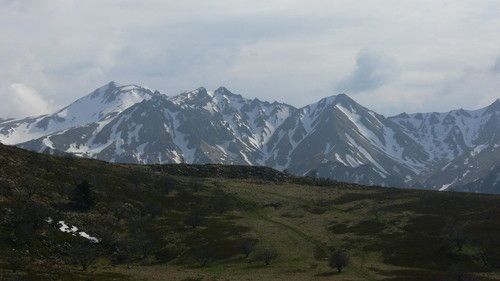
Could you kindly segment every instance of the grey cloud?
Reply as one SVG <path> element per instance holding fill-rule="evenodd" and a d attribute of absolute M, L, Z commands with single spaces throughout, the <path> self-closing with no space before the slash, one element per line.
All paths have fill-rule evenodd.
<path fill-rule="evenodd" d="M 500 74 L 500 56 L 498 56 L 492 69 L 492 72 L 495 74 Z"/>
<path fill-rule="evenodd" d="M 246 96 L 289 102 L 299 107 L 332 93 L 332 89 L 355 93 L 357 98 L 383 90 L 399 111 L 412 111 L 416 109 L 413 101 L 408 103 L 408 98 L 420 95 L 423 90 L 410 86 L 414 83 L 439 88 L 439 83 L 449 85 L 449 78 L 469 62 L 472 67 L 499 73 L 499 61 L 495 65 L 480 65 L 491 58 L 496 47 L 500 45 L 500 37 L 496 36 L 500 19 L 490 15 L 491 7 L 499 6 L 493 1 L 485 0 L 480 3 L 461 0 L 449 3 L 411 1 L 395 2 L 388 5 L 386 1 L 354 2 L 320 0 L 316 1 L 286 0 L 286 5 L 279 1 L 256 1 L 249 5 L 247 0 L 180 1 L 166 0 L 133 1 L 73 0 L 58 1 L 48 0 L 0 0 L 0 51 L 0 85 L 24 84 L 33 88 L 46 100 L 54 101 L 54 106 L 63 106 L 108 81 L 142 84 L 171 95 L 201 86 L 211 89 L 223 85 Z M 381 112 L 387 112 L 387 102 L 379 99 L 367 102 Z M 359 54 L 353 68 L 352 51 L 367 48 L 378 52 L 365 51 Z M 429 88 L 427 96 L 433 101 L 438 91 Z M 7 87 L 0 88 L 0 95 L 7 93 Z M 434 44 L 435 38 L 440 38 L 439 44 Z M 449 105 L 443 104 L 442 109 L 449 109 Z"/>
<path fill-rule="evenodd" d="M 478 68 L 466 68 L 461 72 L 455 76 L 449 78 L 443 82 L 440 88 L 435 93 L 433 98 L 437 104 L 444 103 L 448 104 L 456 108 L 463 107 L 472 109 L 489 104 L 498 98 L 500 86 L 500 79 L 498 79 L 498 69 L 496 69 L 498 65 L 498 59 L 497 62 L 493 68 L 493 72 L 488 68 L 476 69 Z"/>
<path fill-rule="evenodd" d="M 184 19 L 171 25 L 150 27 L 146 30 L 141 28 L 133 28 L 129 31 L 135 35 L 134 41 L 120 42 L 121 47 L 113 56 L 116 62 L 113 66 L 106 70 L 106 74 L 120 81 L 137 81 L 138 78 L 156 82 L 170 94 L 175 94 L 181 91 L 201 86 L 208 86 L 219 85 L 224 81 L 231 80 L 229 69 L 239 63 L 242 48 L 270 40 L 282 40 L 320 32 L 328 27 L 329 18 L 319 18 L 303 19 L 298 16 L 266 14 L 211 19 L 201 18 Z M 252 89 L 249 85 L 239 88 L 247 91 Z M 277 50 L 276 54 L 282 51 Z M 155 37 L 150 36 L 155 33 Z"/>
<path fill-rule="evenodd" d="M 2 118 L 9 117 L 24 117 L 28 115 L 37 115 L 46 113 L 51 111 L 53 108 L 50 103 L 43 98 L 37 91 L 23 84 L 16 83 L 11 85 L 5 89 L 0 89 L 0 100 L 2 101 L 0 104 L 0 112 L 2 112 Z"/>
<path fill-rule="evenodd" d="M 395 59 L 386 55 L 364 50 L 359 53 L 356 59 L 356 67 L 353 72 L 339 83 L 336 89 L 343 92 L 353 93 L 367 91 L 371 91 L 379 88 L 385 84 L 390 82 L 396 79 L 399 73 L 399 70 Z"/>

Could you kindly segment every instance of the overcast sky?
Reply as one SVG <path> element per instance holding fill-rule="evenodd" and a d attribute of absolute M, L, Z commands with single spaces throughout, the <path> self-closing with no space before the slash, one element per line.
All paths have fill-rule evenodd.
<path fill-rule="evenodd" d="M 284 102 L 300 107 L 334 94 L 346 93 L 365 106 L 386 115 L 403 112 L 442 111 L 458 108 L 472 109 L 488 105 L 500 96 L 500 1 L 428 0 L 411 1 L 279 0 L 177 0 L 173 1 L 157 0 L 145 1 L 129 0 L 0 0 L 0 117 L 16 117 L 46 113 L 63 106 L 112 80 L 122 84 L 140 84 L 170 95 L 204 86 L 211 91 L 222 85 L 246 97 Z"/>

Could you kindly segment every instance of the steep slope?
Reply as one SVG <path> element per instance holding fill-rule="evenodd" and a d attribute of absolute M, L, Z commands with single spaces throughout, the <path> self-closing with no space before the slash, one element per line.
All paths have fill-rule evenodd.
<path fill-rule="evenodd" d="M 108 84 L 97 89 L 90 94 L 76 101 L 70 105 L 52 114 L 15 120 L 8 120 L 0 123 L 0 142 L 7 144 L 17 144 L 71 128 L 84 126 L 94 123 L 102 125 L 111 120 L 118 114 L 140 101 L 149 99 L 154 96 L 159 95 L 159 93 L 134 85 L 117 86 L 113 81 Z M 48 142 L 47 146 L 52 146 Z"/>
<path fill-rule="evenodd" d="M 53 114 L 14 120 L 0 120 L 0 142 L 36 151 L 49 153 L 62 152 L 114 162 L 135 163 L 215 163 L 245 165 L 264 165 L 299 175 L 312 174 L 337 180 L 372 185 L 430 188 L 438 190 L 452 190 L 485 176 L 500 157 L 500 100 L 480 110 L 456 110 L 446 113 L 429 113 L 403 114 L 387 118 L 362 106 L 344 94 L 328 97 L 299 109 L 282 103 L 246 99 L 222 87 L 212 92 L 202 88 L 170 97 L 136 85 L 121 86 L 111 82 Z"/>
<path fill-rule="evenodd" d="M 416 141 L 421 144 L 430 157 L 426 170 L 422 175 L 422 186 L 443 190 L 450 189 L 476 180 L 484 176 L 500 159 L 500 99 L 496 101 L 487 107 L 477 110 L 455 110 L 445 113 L 432 113 L 402 114 L 389 118 L 404 127 L 410 136 Z"/>
<path fill-rule="evenodd" d="M 471 149 L 467 152 L 454 159 L 437 171 L 433 172 L 422 185 L 439 190 L 455 190 L 455 188 L 477 180 L 485 176 L 490 172 L 491 168 L 500 163 L 500 149 L 498 149 L 498 145 L 493 144 L 493 145 L 486 144 L 484 145 L 479 145 Z"/>
<path fill-rule="evenodd" d="M 277 131 L 268 145 L 267 149 L 273 152 L 266 164 L 271 166 L 286 167 L 294 173 L 305 174 L 322 166 L 318 171 L 318 176 L 341 180 L 346 178 L 336 172 L 339 165 L 351 168 L 351 173 L 359 174 L 358 178 L 354 177 L 349 181 L 365 184 L 374 184 L 389 185 L 384 179 L 396 172 L 399 179 L 397 183 L 411 182 L 416 174 L 422 169 L 428 157 L 416 142 L 403 133 L 400 127 L 391 121 L 361 106 L 344 94 L 327 98 L 301 109 L 287 120 Z M 366 168 L 375 173 L 376 177 L 367 177 Z M 360 181 L 360 175 L 365 179 Z M 354 172 L 360 167 L 359 172 Z"/>
<path fill-rule="evenodd" d="M 458 191 L 475 192 L 479 192 L 496 194 L 500 194 L 500 164 L 491 167 L 488 173 L 483 177 L 475 180 L 463 186 L 459 186 L 454 190 Z"/>
<path fill-rule="evenodd" d="M 155 94 L 99 122 L 91 122 L 48 134 L 36 139 L 19 144 L 20 147 L 38 151 L 55 150 L 98 159 L 115 162 L 150 163 L 212 163 L 256 165 L 263 160 L 263 155 L 260 149 L 265 143 L 276 127 L 286 118 L 293 107 L 282 104 L 247 100 L 238 95 L 232 94 L 226 88 L 221 88 L 210 94 L 203 88 L 170 98 L 163 95 Z"/>
<path fill-rule="evenodd" d="M 221 87 L 214 92 L 208 92 L 203 88 L 174 97 L 171 100 L 180 107 L 182 112 L 190 112 L 180 122 L 180 129 L 193 140 L 195 146 L 199 146 L 203 141 L 210 140 L 213 149 L 237 159 L 237 163 L 254 165 L 262 163 L 266 155 L 262 150 L 274 132 L 295 109 L 291 106 L 284 104 L 263 102 L 257 99 L 251 100 L 245 99 L 241 96 L 232 93 L 225 88 Z M 212 130 L 207 130 L 204 135 L 198 129 L 192 130 L 207 120 L 211 121 L 203 127 L 208 128 L 219 125 L 227 130 L 219 140 Z M 218 162 L 216 158 L 211 158 L 211 162 Z M 201 119 L 197 120 L 200 115 L 204 115 Z"/>
<path fill-rule="evenodd" d="M 92 123 L 51 134 L 19 145 L 21 147 L 37 151 L 43 151 L 48 148 L 81 156 L 116 162 L 141 163 L 156 163 L 164 160 L 168 163 L 176 161 L 180 152 L 174 143 L 173 138 L 168 129 L 173 123 L 172 113 L 175 109 L 173 104 L 169 103 L 165 96 L 157 95 L 132 106 L 105 121 Z M 51 144 L 50 148 L 45 144 Z"/>

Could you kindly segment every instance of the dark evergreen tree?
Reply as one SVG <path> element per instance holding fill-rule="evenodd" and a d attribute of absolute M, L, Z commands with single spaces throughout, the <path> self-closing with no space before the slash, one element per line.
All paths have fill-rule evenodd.
<path fill-rule="evenodd" d="M 75 189 L 72 195 L 72 203 L 75 209 L 81 211 L 87 211 L 92 208 L 95 204 L 95 201 L 94 196 L 91 185 L 85 180 L 84 180 L 79 184 L 77 184 Z"/>

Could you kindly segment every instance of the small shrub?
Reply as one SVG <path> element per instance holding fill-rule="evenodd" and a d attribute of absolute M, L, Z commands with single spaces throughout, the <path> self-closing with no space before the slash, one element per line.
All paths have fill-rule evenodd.
<path fill-rule="evenodd" d="M 254 252 L 255 249 L 257 244 L 257 241 L 252 239 L 246 239 L 242 241 L 240 246 L 242 251 L 245 256 L 245 258 L 248 258 L 252 252 Z"/>
<path fill-rule="evenodd" d="M 143 207 L 144 211 L 148 214 L 153 218 L 155 218 L 163 213 L 163 206 L 161 203 L 161 202 L 150 200 L 152 201 L 147 202 Z"/>
<path fill-rule="evenodd" d="M 212 197 L 213 199 L 211 200 L 214 211 L 219 214 L 222 214 L 226 212 L 231 209 L 231 198 L 224 193 L 224 191 L 218 189 L 213 192 Z"/>
<path fill-rule="evenodd" d="M 473 275 L 465 271 L 461 268 L 457 266 L 452 266 L 449 271 L 449 276 L 448 280 L 453 281 L 478 281 L 479 279 Z"/>
<path fill-rule="evenodd" d="M 258 260 L 264 262 L 264 263 L 266 266 L 270 265 L 270 263 L 278 257 L 278 254 L 276 250 L 272 248 L 270 248 L 266 247 L 268 248 L 263 248 L 258 251 L 255 254 L 255 258 L 253 259 Z"/>
<path fill-rule="evenodd" d="M 334 250 L 330 255 L 328 260 L 328 264 L 332 269 L 336 269 L 339 273 L 348 265 L 350 261 L 348 256 L 346 252 L 343 250 L 338 249 L 340 250 Z"/>
<path fill-rule="evenodd" d="M 133 239 L 131 245 L 135 252 L 140 253 L 143 260 L 147 260 L 149 256 L 153 253 L 156 248 L 155 246 L 157 243 L 159 234 L 155 226 L 154 220 L 149 216 L 136 216 L 129 222 L 131 230 Z"/>
<path fill-rule="evenodd" d="M 201 216 L 197 213 L 193 212 L 194 213 L 190 213 L 185 217 L 184 222 L 186 225 L 190 226 L 194 229 L 202 224 L 202 220 Z"/>
<path fill-rule="evenodd" d="M 78 243 L 74 243 L 71 247 L 69 251 L 69 255 L 71 260 L 73 264 L 81 266 L 82 270 L 87 270 L 89 266 L 93 264 L 93 263 L 97 258 L 96 252 L 92 244 L 88 242 L 80 242 Z"/>
<path fill-rule="evenodd" d="M 126 241 L 118 241 L 120 242 L 115 245 L 113 252 L 112 252 L 110 257 L 112 265 L 116 265 L 124 262 L 130 259 L 132 255 L 133 251 L 132 247 L 133 242 L 125 240 Z"/>
<path fill-rule="evenodd" d="M 195 257 L 198 262 L 200 266 L 204 267 L 208 265 L 214 258 L 214 251 L 211 247 L 207 246 L 202 246 L 204 247 L 199 248 L 195 254 Z"/>
<path fill-rule="evenodd" d="M 454 247 L 456 251 L 461 252 L 463 249 L 468 240 L 464 230 L 462 226 L 453 224 L 447 226 L 445 231 L 446 231 L 448 242 Z"/>
<path fill-rule="evenodd" d="M 12 188 L 10 184 L 7 181 L 0 178 L 0 196 L 6 196 L 4 197 L 10 196 L 12 192 Z"/>
<path fill-rule="evenodd" d="M 24 267 L 26 261 L 21 252 L 17 250 L 11 250 L 6 252 L 7 264 L 8 268 L 14 273 L 15 273 L 20 270 Z"/>
<path fill-rule="evenodd" d="M 128 178 L 130 182 L 134 185 L 135 188 L 138 188 L 141 183 L 147 178 L 147 171 L 140 167 L 132 167 L 129 172 L 128 174 Z"/>
<path fill-rule="evenodd" d="M 196 178 L 194 178 L 190 180 L 189 184 L 192 190 L 196 192 L 200 191 L 202 190 L 204 186 L 201 180 Z"/>
<path fill-rule="evenodd" d="M 168 176 L 165 176 L 161 178 L 159 182 L 158 187 L 161 193 L 167 195 L 176 187 L 177 183 L 172 177 Z"/>

